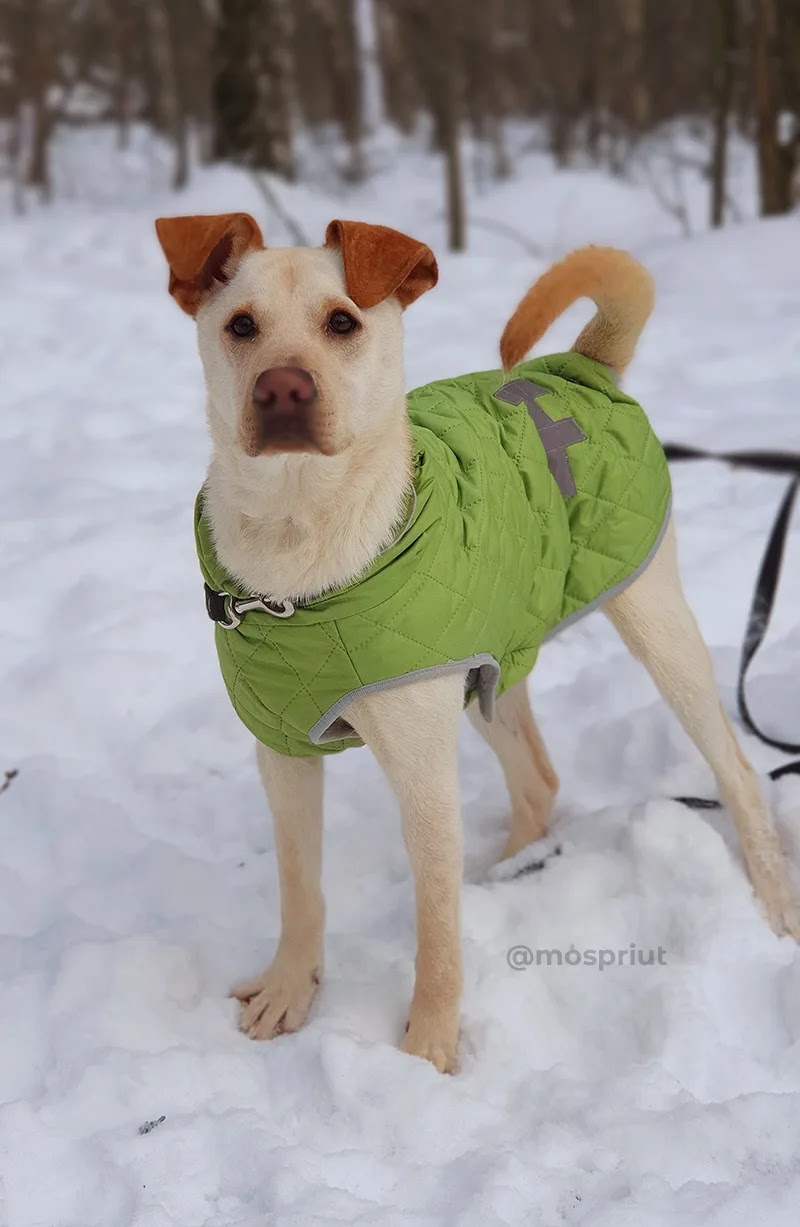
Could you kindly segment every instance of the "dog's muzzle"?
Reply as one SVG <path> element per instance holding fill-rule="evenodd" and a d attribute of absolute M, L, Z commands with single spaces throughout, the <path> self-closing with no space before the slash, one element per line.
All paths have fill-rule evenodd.
<path fill-rule="evenodd" d="M 244 425 L 245 450 L 251 455 L 272 454 L 282 452 L 320 452 L 328 454 L 330 449 L 319 436 L 318 405 L 318 391 L 314 378 L 307 370 L 297 367 L 274 367 L 261 372 L 254 382 L 250 410 Z"/>

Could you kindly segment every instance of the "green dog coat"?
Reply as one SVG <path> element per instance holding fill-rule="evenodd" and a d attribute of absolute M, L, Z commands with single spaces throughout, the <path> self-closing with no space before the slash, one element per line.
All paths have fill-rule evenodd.
<path fill-rule="evenodd" d="M 641 407 L 618 389 L 605 365 L 571 353 L 530 360 L 509 373 L 488 371 L 435 382 L 409 393 L 408 407 L 415 458 L 413 509 L 396 539 L 355 581 L 302 605 L 278 607 L 239 588 L 218 564 L 200 490 L 195 511 L 196 541 L 223 679 L 236 712 L 257 739 L 278 752 L 299 757 L 334 752 L 362 743 L 346 719 L 346 708 L 356 695 L 454 671 L 466 674 L 466 702 L 476 696 L 487 719 L 491 719 L 494 697 L 530 673 L 544 640 L 631 582 L 650 560 L 668 524 L 671 481 L 664 454 Z"/>

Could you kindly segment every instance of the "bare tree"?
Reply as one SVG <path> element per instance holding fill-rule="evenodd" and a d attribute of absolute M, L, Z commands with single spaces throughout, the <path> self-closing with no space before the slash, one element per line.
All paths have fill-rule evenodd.
<path fill-rule="evenodd" d="M 44 201 L 49 200 L 51 195 L 50 158 L 50 144 L 55 122 L 55 114 L 49 94 L 55 81 L 55 54 L 53 36 L 57 15 L 54 4 L 45 0 L 33 0 L 27 7 L 27 20 L 22 27 L 20 55 L 20 92 L 18 118 L 19 169 L 21 181 L 25 186 L 36 189 Z"/>
<path fill-rule="evenodd" d="M 424 73 L 434 124 L 436 142 L 444 157 L 446 213 L 448 224 L 448 246 L 451 251 L 463 251 L 466 246 L 466 208 L 463 157 L 461 137 L 463 78 L 461 57 L 463 30 L 459 21 L 459 0 L 439 0 L 434 8 L 425 13 L 421 6 L 414 8 L 413 18 L 417 33 L 417 42 L 420 67 Z"/>
<path fill-rule="evenodd" d="M 754 0 L 753 31 L 755 94 L 761 211 L 765 216 L 789 212 L 793 202 L 793 183 L 798 136 L 797 127 L 798 116 L 789 112 L 785 95 L 787 69 L 783 61 L 787 49 L 781 39 L 782 31 L 777 0 Z M 782 16 L 788 16 L 790 0 L 786 0 Z M 796 44 L 790 51 L 796 55 L 800 49 Z"/>
<path fill-rule="evenodd" d="M 575 62 L 582 49 L 579 34 L 581 0 L 541 0 L 530 7 L 529 24 L 526 37 L 531 47 L 532 61 L 530 75 L 534 83 L 534 109 L 545 118 L 550 151 L 558 167 L 565 167 L 570 163 L 578 136 L 578 122 L 580 118 L 580 74 Z"/>
<path fill-rule="evenodd" d="M 383 83 L 383 92 L 387 114 L 391 120 L 403 133 L 408 134 L 413 130 L 422 102 L 419 83 L 419 77 L 412 51 L 414 32 L 407 18 L 404 6 L 394 0 L 375 0 L 374 14 L 377 48 Z"/>
<path fill-rule="evenodd" d="M 213 152 L 216 158 L 247 162 L 252 152 L 252 127 L 258 96 L 251 55 L 252 44 L 253 6 L 250 0 L 220 0 L 214 34 L 212 53 L 212 103 L 214 122 Z"/>
<path fill-rule="evenodd" d="M 216 156 L 292 177 L 293 161 L 291 130 L 293 66 L 291 9 L 288 0 L 261 0 L 257 5 L 250 0 L 220 0 L 213 43 L 213 78 L 214 152 Z"/>
<path fill-rule="evenodd" d="M 116 119 L 118 135 L 118 147 L 123 150 L 128 148 L 130 140 L 130 132 L 132 77 L 133 28 L 131 9 L 128 5 L 115 4 L 113 0 L 105 0 L 106 12 L 112 47 L 112 108 Z"/>
<path fill-rule="evenodd" d="M 438 0 L 434 7 L 424 0 L 383 0 L 392 3 L 396 20 L 404 32 L 407 51 L 406 72 L 416 80 L 422 102 L 433 120 L 433 145 L 443 156 L 445 179 L 445 196 L 449 249 L 455 251 L 465 250 L 466 242 L 466 197 L 461 132 L 463 113 L 464 74 L 463 69 L 464 34 L 460 0 Z"/>
<path fill-rule="evenodd" d="M 253 137 L 252 162 L 259 169 L 273 171 L 287 179 L 293 178 L 294 170 L 292 143 L 292 104 L 291 95 L 293 71 L 291 10 L 287 0 L 266 0 L 263 13 L 258 15 L 256 27 L 256 61 L 252 69 L 256 83 L 255 109 L 252 119 Z"/>
<path fill-rule="evenodd" d="M 363 67 L 359 56 L 360 46 L 358 33 L 355 0 L 313 0 L 313 10 L 325 43 L 328 58 L 332 114 L 342 129 L 349 151 L 349 161 L 346 172 L 347 178 L 355 182 L 362 180 L 365 172 L 363 151 Z"/>
<path fill-rule="evenodd" d="M 51 149 L 55 135 L 68 124 L 114 122 L 123 149 L 134 121 L 149 123 L 173 145 L 175 186 L 187 182 L 192 138 L 200 135 L 209 154 L 290 178 L 295 172 L 295 133 L 302 126 L 323 154 L 308 171 L 322 167 L 356 181 L 368 172 L 364 154 L 366 114 L 383 117 L 409 135 L 419 126 L 442 156 L 450 245 L 457 251 L 465 246 L 467 201 L 462 134 L 473 137 L 475 180 L 509 174 L 508 119 L 529 124 L 528 147 L 540 147 L 543 130 L 558 167 L 586 157 L 623 174 L 641 136 L 656 137 L 673 119 L 698 119 L 711 130 L 709 165 L 711 223 L 718 226 L 736 203 L 725 191 L 730 129 L 757 140 L 762 212 L 784 212 L 795 203 L 800 155 L 800 0 L 517 0 L 0 0 L 0 107 L 6 163 L 14 168 L 19 204 L 30 186 L 46 199 L 51 190 Z M 670 174 L 657 157 L 651 165 L 662 198 L 670 185 Z"/>
<path fill-rule="evenodd" d="M 645 37 L 647 12 L 645 0 L 618 0 L 624 37 L 622 43 L 622 69 L 620 75 L 623 89 L 622 104 L 627 111 L 629 120 L 635 131 L 644 131 L 650 123 L 652 108 L 647 76 L 644 66 L 645 54 Z"/>
<path fill-rule="evenodd" d="M 497 68 L 502 56 L 501 47 L 506 30 L 503 0 L 486 0 L 481 4 L 472 5 L 464 14 L 464 74 L 468 85 L 465 91 L 465 108 L 474 136 L 488 146 L 492 163 L 492 173 L 496 179 L 507 178 L 512 172 L 502 122 L 508 111 L 509 84 L 506 75 Z"/>
<path fill-rule="evenodd" d="M 715 24 L 716 64 L 713 89 L 713 140 L 711 164 L 711 194 L 710 219 L 712 227 L 723 226 L 726 194 L 727 153 L 730 119 L 734 90 L 734 84 L 738 66 L 737 11 L 736 0 L 714 0 L 715 10 Z"/>
<path fill-rule="evenodd" d="M 183 15 L 178 9 L 176 0 L 145 0 L 151 54 L 156 73 L 156 110 L 163 129 L 173 139 L 175 154 L 172 186 L 178 190 L 187 184 L 189 172 L 188 121 L 181 89 L 182 76 L 178 50 L 186 23 L 180 20 Z"/>

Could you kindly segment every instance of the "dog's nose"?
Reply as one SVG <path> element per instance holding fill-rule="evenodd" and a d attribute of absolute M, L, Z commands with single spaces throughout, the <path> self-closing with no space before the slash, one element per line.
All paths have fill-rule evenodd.
<path fill-rule="evenodd" d="M 285 413 L 306 408 L 314 401 L 317 391 L 313 376 L 306 370 L 295 367 L 274 367 L 261 372 L 256 379 L 253 390 L 253 401 L 257 408 Z"/>

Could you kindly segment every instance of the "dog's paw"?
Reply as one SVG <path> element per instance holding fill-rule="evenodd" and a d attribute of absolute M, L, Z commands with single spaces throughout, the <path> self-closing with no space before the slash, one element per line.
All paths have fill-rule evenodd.
<path fill-rule="evenodd" d="M 789 935 L 800 943 L 800 909 L 788 890 L 784 892 L 777 892 L 769 896 L 764 904 L 768 922 L 775 933 L 779 936 Z"/>
<path fill-rule="evenodd" d="M 800 909 L 794 893 L 786 862 L 775 839 L 758 848 L 758 855 L 746 857 L 749 875 L 755 895 L 762 907 L 771 928 L 779 936 L 789 935 L 800 942 Z"/>
<path fill-rule="evenodd" d="M 401 1046 L 403 1052 L 427 1060 L 441 1073 L 453 1074 L 457 1068 L 459 1022 L 457 1009 L 453 1012 L 444 1010 L 429 1012 L 416 1008 L 412 1005 L 405 1036 Z"/>
<path fill-rule="evenodd" d="M 241 1002 L 239 1029 L 253 1040 L 267 1040 L 281 1034 L 299 1030 L 306 1020 L 320 980 L 319 970 L 313 965 L 294 963 L 286 959 L 277 959 L 262 975 L 234 987 L 230 994 Z"/>
<path fill-rule="evenodd" d="M 499 861 L 489 870 L 488 878 L 492 881 L 506 881 L 543 869 L 549 859 L 562 854 L 563 841 L 557 836 L 549 835 L 525 846 L 510 855 L 505 849 Z"/>

